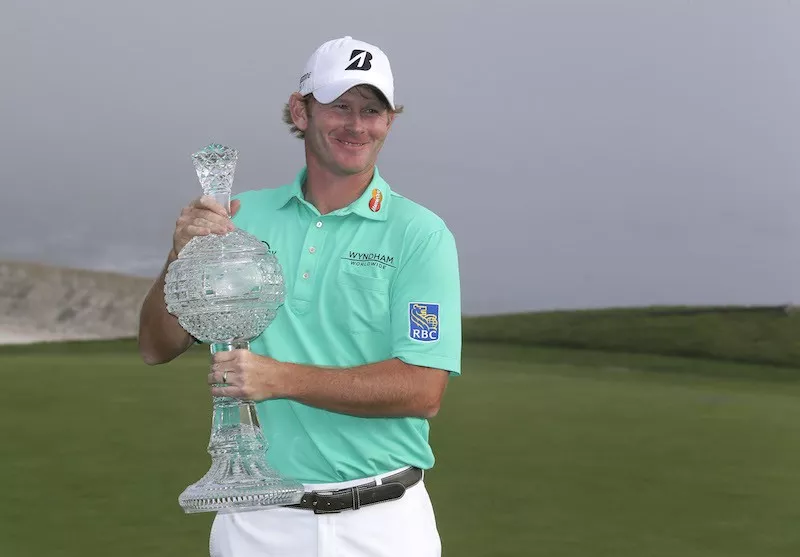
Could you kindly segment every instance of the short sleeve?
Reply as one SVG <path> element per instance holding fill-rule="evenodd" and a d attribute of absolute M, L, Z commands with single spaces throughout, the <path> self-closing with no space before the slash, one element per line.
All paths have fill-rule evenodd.
<path fill-rule="evenodd" d="M 392 356 L 410 364 L 446 370 L 455 375 L 460 375 L 462 342 L 461 319 L 461 292 L 457 250 L 454 237 L 447 228 L 431 233 L 412 249 L 409 255 L 399 268 L 392 287 L 391 298 L 391 336 Z"/>

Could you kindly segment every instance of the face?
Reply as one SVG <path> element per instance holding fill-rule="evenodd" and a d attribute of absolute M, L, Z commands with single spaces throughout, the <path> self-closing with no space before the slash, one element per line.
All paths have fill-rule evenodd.
<path fill-rule="evenodd" d="M 375 93 L 370 88 L 360 87 L 350 89 L 330 104 L 324 105 L 312 97 L 308 104 L 308 110 L 303 109 L 302 102 L 293 102 L 292 111 L 296 126 L 304 131 L 308 155 L 311 163 L 315 163 L 336 175 L 352 175 L 369 171 L 374 164 L 388 134 L 394 116 Z M 292 101 L 299 101 L 299 97 L 293 97 Z"/>

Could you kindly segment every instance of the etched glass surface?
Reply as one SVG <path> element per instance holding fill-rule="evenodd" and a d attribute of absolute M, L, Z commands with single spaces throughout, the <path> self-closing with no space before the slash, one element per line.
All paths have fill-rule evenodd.
<path fill-rule="evenodd" d="M 238 228 L 224 235 L 199 236 L 192 238 L 169 268 L 165 288 L 165 299 L 168 311 L 177 317 L 185 330 L 203 342 L 212 343 L 233 342 L 253 339 L 263 332 L 275 317 L 285 298 L 285 290 L 282 269 L 276 257 L 268 251 L 265 245 L 252 235 Z"/>
<path fill-rule="evenodd" d="M 192 238 L 168 267 L 164 289 L 167 310 L 176 317 L 183 328 L 200 341 L 209 344 L 212 352 L 237 348 L 249 349 L 249 342 L 264 332 L 274 319 L 285 298 L 285 288 L 282 269 L 277 259 L 258 238 L 243 230 L 236 229 L 223 235 L 211 234 Z M 179 502 L 186 513 L 240 510 L 298 503 L 303 495 L 303 484 L 283 478 L 267 464 L 266 453 L 268 445 L 258 422 L 255 406 L 252 402 L 226 397 L 214 397 L 211 434 L 208 451 L 212 459 L 210 470 L 199 481 L 189 486 L 179 497 Z M 238 153 L 234 148 L 213 144 L 191 155 L 205 195 L 211 195 L 230 212 L 230 196 Z"/>

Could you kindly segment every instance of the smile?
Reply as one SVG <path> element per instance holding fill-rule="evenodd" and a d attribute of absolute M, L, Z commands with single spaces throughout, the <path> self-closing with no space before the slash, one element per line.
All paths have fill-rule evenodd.
<path fill-rule="evenodd" d="M 360 143 L 350 142 L 338 139 L 335 140 L 347 146 L 354 147 L 361 147 L 366 145 L 366 143 Z"/>

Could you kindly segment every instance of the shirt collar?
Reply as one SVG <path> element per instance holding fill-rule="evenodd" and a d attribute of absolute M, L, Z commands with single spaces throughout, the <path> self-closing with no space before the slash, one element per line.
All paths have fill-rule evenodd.
<path fill-rule="evenodd" d="M 284 207 L 294 198 L 301 202 L 305 203 L 305 202 L 302 190 L 302 185 L 304 181 L 306 172 L 306 167 L 303 167 L 297 174 L 293 182 L 284 191 L 285 197 L 279 201 L 279 205 L 282 209 Z"/>
<path fill-rule="evenodd" d="M 349 205 L 329 214 L 336 215 L 343 215 L 354 213 L 362 217 L 373 220 L 386 220 L 388 213 L 388 208 L 391 190 L 389 184 L 383 180 L 377 167 L 375 167 L 372 180 L 361 196 Z M 303 167 L 297 174 L 293 182 L 286 190 L 285 199 L 281 200 L 280 207 L 284 207 L 295 197 L 299 202 L 307 205 L 314 210 L 313 206 L 304 199 L 302 188 L 306 175 L 307 167 Z"/>

